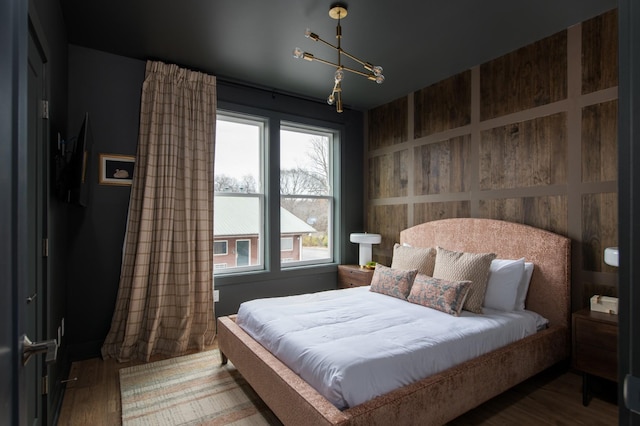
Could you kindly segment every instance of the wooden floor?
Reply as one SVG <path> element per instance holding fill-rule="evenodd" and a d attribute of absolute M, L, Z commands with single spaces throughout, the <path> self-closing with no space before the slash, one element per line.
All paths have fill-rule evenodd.
<path fill-rule="evenodd" d="M 519 385 L 449 423 L 453 426 L 472 425 L 515 425 L 519 426 L 538 425 L 601 425 L 612 426 L 618 424 L 617 406 L 615 402 L 616 386 L 611 382 L 593 380 L 593 397 L 588 408 L 582 405 L 582 383 L 581 376 L 564 368 L 553 368 Z M 108 426 L 121 424 L 121 415 L 119 377 L 118 370 L 140 362 L 118 363 L 112 359 L 106 361 L 97 358 L 72 363 L 69 378 L 77 377 L 76 381 L 68 382 L 61 409 L 58 425 L 64 426 L 79 425 Z M 157 357 L 152 360 L 159 360 L 163 357 Z"/>

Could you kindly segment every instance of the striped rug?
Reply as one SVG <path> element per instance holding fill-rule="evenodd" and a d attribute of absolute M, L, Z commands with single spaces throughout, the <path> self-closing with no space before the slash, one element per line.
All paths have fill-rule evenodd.
<path fill-rule="evenodd" d="M 220 365 L 220 354 L 218 350 L 213 350 L 120 369 L 120 380 L 123 426 L 151 425 L 155 426 L 200 425 L 280 425 L 279 421 L 254 392 L 230 362 L 225 366 Z"/>

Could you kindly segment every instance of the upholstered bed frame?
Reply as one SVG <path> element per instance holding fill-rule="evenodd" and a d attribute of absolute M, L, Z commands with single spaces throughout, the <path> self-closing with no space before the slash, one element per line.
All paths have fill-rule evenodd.
<path fill-rule="evenodd" d="M 452 250 L 472 252 L 494 252 L 499 258 L 512 259 L 524 258 L 535 265 L 526 304 L 527 309 L 537 312 L 549 320 L 549 327 L 531 336 L 432 376 L 359 405 L 340 411 L 239 327 L 232 316 L 218 318 L 218 343 L 224 362 L 229 359 L 264 401 L 285 425 L 377 425 L 402 424 L 439 425 L 451 420 L 528 378 L 569 357 L 570 327 L 570 240 L 559 235 L 525 225 L 495 220 L 464 218 L 439 220 L 418 225 L 400 232 L 400 242 L 417 247 L 432 247 L 439 246 Z"/>

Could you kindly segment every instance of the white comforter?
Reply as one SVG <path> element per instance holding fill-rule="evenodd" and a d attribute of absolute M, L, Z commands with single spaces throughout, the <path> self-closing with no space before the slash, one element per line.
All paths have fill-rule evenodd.
<path fill-rule="evenodd" d="M 341 409 L 357 405 L 378 396 L 436 373 L 536 332 L 536 321 L 541 317 L 531 312 L 523 311 L 510 313 L 486 310 L 483 315 L 463 311 L 459 318 L 399 299 L 368 291 L 369 287 L 356 288 L 277 298 L 254 300 L 241 304 L 236 323 L 337 407 Z"/>

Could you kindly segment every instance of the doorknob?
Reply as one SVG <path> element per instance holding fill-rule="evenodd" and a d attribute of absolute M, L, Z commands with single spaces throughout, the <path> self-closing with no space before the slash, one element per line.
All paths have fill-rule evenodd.
<path fill-rule="evenodd" d="M 50 363 L 55 362 L 57 357 L 57 350 L 58 346 L 55 339 L 39 342 L 31 342 L 29 338 L 24 334 L 23 345 L 23 365 L 26 365 L 32 355 L 34 355 L 42 353 L 46 353 L 45 363 Z"/>

